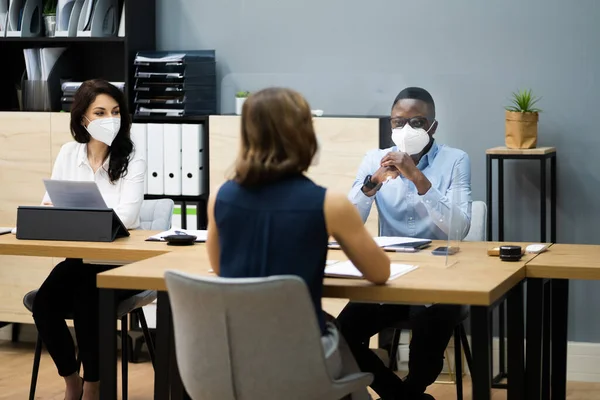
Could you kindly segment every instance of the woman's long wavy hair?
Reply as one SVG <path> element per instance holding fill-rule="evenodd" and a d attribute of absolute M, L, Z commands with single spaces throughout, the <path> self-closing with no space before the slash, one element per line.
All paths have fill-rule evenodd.
<path fill-rule="evenodd" d="M 110 157 L 108 169 L 109 180 L 114 183 L 127 174 L 130 156 L 133 151 L 134 146 L 130 137 L 131 119 L 123 92 L 113 85 L 104 80 L 98 79 L 84 81 L 75 94 L 73 100 L 71 111 L 70 129 L 73 137 L 78 143 L 89 143 L 91 136 L 83 124 L 85 114 L 98 95 L 103 94 L 110 96 L 118 103 L 120 111 L 120 129 L 114 140 L 107 150 Z"/>

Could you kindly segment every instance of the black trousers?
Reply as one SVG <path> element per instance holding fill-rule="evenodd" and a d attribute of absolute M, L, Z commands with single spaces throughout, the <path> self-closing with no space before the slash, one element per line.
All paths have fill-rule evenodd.
<path fill-rule="evenodd" d="M 99 294 L 96 284 L 96 274 L 115 268 L 117 266 L 84 264 L 81 259 L 66 259 L 55 266 L 40 288 L 36 295 L 33 307 L 33 316 L 38 332 L 42 339 L 58 370 L 60 376 L 68 376 L 76 372 L 78 368 L 74 343 L 65 321 L 68 316 L 73 318 L 80 359 L 84 369 L 84 380 L 91 382 L 99 381 L 99 329 L 98 325 L 99 313 Z M 127 298 L 138 292 L 134 291 L 120 292 L 119 300 Z"/>
<path fill-rule="evenodd" d="M 429 307 L 419 306 L 368 303 L 349 303 L 338 317 L 338 324 L 361 370 L 375 374 L 371 387 L 384 399 L 409 399 L 417 397 L 425 392 L 426 388 L 434 382 L 443 368 L 444 353 L 455 327 L 462 319 L 462 306 L 436 304 Z M 409 373 L 404 382 L 392 371 L 391 371 L 369 347 L 370 338 L 381 331 L 402 321 L 411 319 L 412 337 L 409 350 Z"/>

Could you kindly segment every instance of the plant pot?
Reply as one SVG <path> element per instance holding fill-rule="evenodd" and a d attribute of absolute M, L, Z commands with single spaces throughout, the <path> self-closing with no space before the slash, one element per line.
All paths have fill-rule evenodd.
<path fill-rule="evenodd" d="M 241 116 L 242 112 L 243 105 L 246 99 L 246 97 L 236 97 L 236 114 Z"/>
<path fill-rule="evenodd" d="M 535 148 L 537 144 L 538 126 L 539 115 L 537 112 L 533 113 L 524 113 L 520 112 L 506 111 L 505 116 L 505 141 L 506 147 L 514 149 L 528 149 Z"/>
<path fill-rule="evenodd" d="M 45 29 L 45 35 L 48 37 L 53 37 L 55 36 L 56 24 L 56 15 L 44 15 L 43 17 Z"/>

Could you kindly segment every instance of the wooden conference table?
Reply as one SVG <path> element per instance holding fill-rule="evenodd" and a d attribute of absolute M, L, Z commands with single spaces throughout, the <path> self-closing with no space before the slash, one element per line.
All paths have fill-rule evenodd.
<path fill-rule="evenodd" d="M 523 281 L 526 275 L 525 264 L 535 258 L 527 254 L 518 262 L 508 263 L 486 255 L 486 250 L 499 244 L 491 242 L 463 242 L 459 253 L 450 257 L 448 266 L 444 257 L 433 256 L 429 250 L 413 253 L 389 253 L 393 261 L 418 265 L 419 268 L 383 286 L 375 286 L 365 281 L 344 279 L 325 279 L 323 297 L 343 298 L 355 301 L 423 304 L 438 303 L 470 305 L 473 364 L 473 399 L 484 400 L 491 398 L 491 381 L 490 360 L 491 356 L 490 329 L 491 309 L 503 299 L 508 299 L 508 366 L 511 373 L 508 390 L 509 400 L 524 399 L 524 344 Z M 179 398 L 184 396 L 173 352 L 173 330 L 167 292 L 163 276 L 166 270 L 173 269 L 210 277 L 208 258 L 203 244 L 186 247 L 173 247 L 160 242 L 145 242 L 146 238 L 156 232 L 144 231 L 132 231 L 130 237 L 116 240 L 112 243 L 103 243 L 17 240 L 14 235 L 0 235 L 0 254 L 54 257 L 65 257 L 112 262 L 132 263 L 98 275 L 97 281 L 100 292 L 101 399 L 117 399 L 116 306 L 115 293 L 120 289 L 158 290 L 155 390 L 155 399 Z M 344 252 L 331 250 L 327 259 L 346 260 Z"/>

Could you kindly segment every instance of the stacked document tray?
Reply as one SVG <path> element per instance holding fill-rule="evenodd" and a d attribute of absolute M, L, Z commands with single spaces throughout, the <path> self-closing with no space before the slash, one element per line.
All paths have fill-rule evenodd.
<path fill-rule="evenodd" d="M 134 61 L 135 69 L 135 80 L 134 93 L 135 115 L 142 116 L 173 116 L 177 117 L 216 114 L 217 103 L 216 86 L 216 62 L 214 50 L 204 50 L 200 51 L 190 51 L 172 52 L 164 51 L 138 52 Z"/>
<path fill-rule="evenodd" d="M 62 110 L 69 112 L 73 101 L 73 97 L 76 92 L 79 88 L 81 86 L 82 82 L 65 81 L 67 82 L 62 82 L 61 87 L 62 93 L 61 100 Z M 115 86 L 123 92 L 125 87 L 125 82 L 109 82 Z"/>

